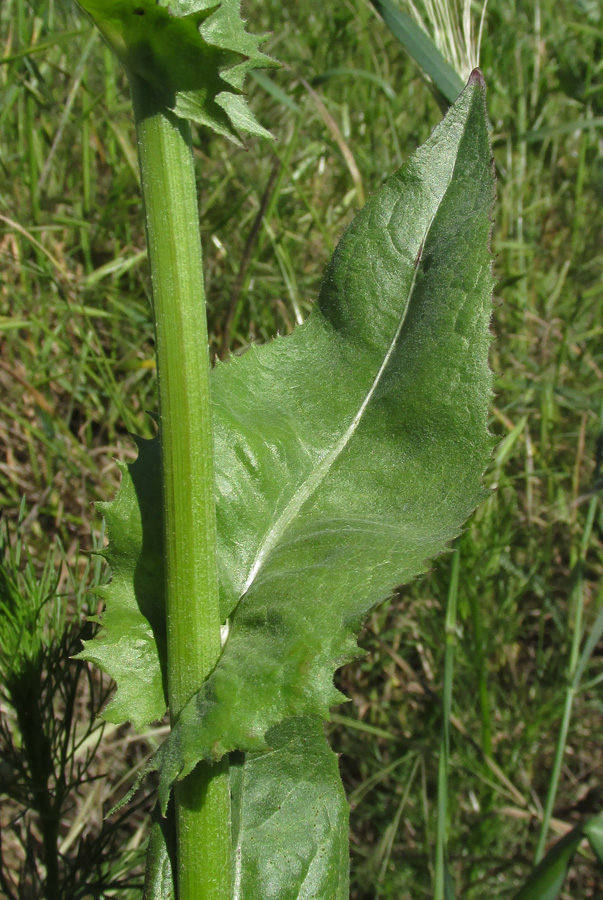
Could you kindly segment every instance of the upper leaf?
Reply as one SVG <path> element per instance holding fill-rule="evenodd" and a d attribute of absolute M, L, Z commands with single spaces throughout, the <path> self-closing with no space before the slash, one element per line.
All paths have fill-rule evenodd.
<path fill-rule="evenodd" d="M 481 77 L 477 72 L 446 118 L 412 159 L 366 204 L 343 237 L 328 268 L 318 302 L 308 322 L 288 336 L 217 367 L 213 379 L 218 537 L 222 618 L 230 618 L 230 634 L 218 665 L 197 696 L 188 704 L 154 764 L 162 769 L 160 791 L 164 808 L 171 782 L 204 758 L 216 759 L 233 748 L 257 752 L 267 747 L 268 729 L 291 716 L 328 715 L 329 706 L 341 699 L 332 682 L 333 670 L 357 654 L 356 633 L 367 612 L 400 584 L 424 570 L 427 559 L 443 551 L 482 496 L 481 479 L 493 442 L 486 427 L 491 378 L 487 363 L 492 282 L 489 237 L 494 188 Z M 139 461 L 125 472 L 118 500 L 108 507 L 113 576 L 100 638 L 87 645 L 83 657 L 99 662 L 120 684 L 110 715 L 139 722 L 159 717 L 164 709 L 162 666 L 165 628 L 161 562 L 161 494 L 157 442 L 141 442 Z"/>
<path fill-rule="evenodd" d="M 365 206 L 344 235 L 328 267 L 318 302 L 308 322 L 293 333 L 216 368 L 213 381 L 219 559 L 223 612 L 231 617 L 229 638 L 215 671 L 187 706 L 154 763 L 161 768 L 160 796 L 165 806 L 172 779 L 189 772 L 200 758 L 217 759 L 232 749 L 264 749 L 267 729 L 290 716 L 328 715 L 329 707 L 342 699 L 331 681 L 336 668 L 357 655 L 356 633 L 366 614 L 398 585 L 425 570 L 426 560 L 443 551 L 482 497 L 481 477 L 494 443 L 486 427 L 491 378 L 487 362 L 492 283 L 489 237 L 494 188 L 481 73 L 476 72 L 454 107 L 422 148 Z"/>
<path fill-rule="evenodd" d="M 271 136 L 255 119 L 241 94 L 245 74 L 253 68 L 277 65 L 258 49 L 263 38 L 247 33 L 240 15 L 240 0 L 90 0 L 76 0 L 95 23 L 128 72 L 141 78 L 151 87 L 160 103 L 181 117 L 206 126 L 238 143 L 237 131 L 245 131 L 264 136 Z"/>

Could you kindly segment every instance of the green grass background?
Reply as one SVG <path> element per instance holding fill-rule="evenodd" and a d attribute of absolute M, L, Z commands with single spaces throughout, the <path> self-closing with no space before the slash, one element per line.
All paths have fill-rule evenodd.
<path fill-rule="evenodd" d="M 596 0 L 490 0 L 482 47 L 498 185 L 492 244 L 496 277 L 491 362 L 496 376 L 491 428 L 501 438 L 486 479 L 493 490 L 458 543 L 461 549 L 449 785 L 449 860 L 459 899 L 510 898 L 532 864 L 563 709 L 572 636 L 581 602 L 586 634 L 603 602 L 601 506 L 583 542 L 588 505 L 601 486 L 603 387 L 603 14 Z M 0 503 L 4 517 L 14 519 L 23 496 L 27 503 L 27 543 L 41 560 L 56 536 L 73 558 L 76 546 L 89 550 L 102 524 L 92 502 L 112 497 L 119 479 L 114 460 L 134 457 L 128 432 L 149 435 L 156 401 L 150 297 L 133 127 L 125 79 L 110 54 L 69 0 L 1 0 L 0 25 Z M 311 310 L 325 263 L 354 212 L 430 133 L 442 114 L 420 73 L 365 0 L 332 3 L 247 0 L 243 7 L 251 30 L 270 32 L 264 48 L 286 65 L 269 73 L 273 94 L 251 79 L 248 98 L 259 119 L 277 138 L 273 145 L 253 141 L 242 151 L 204 132 L 195 135 L 212 353 L 224 353 L 226 322 L 234 352 L 289 330 Z M 352 702 L 338 710 L 330 732 L 353 808 L 351 844 L 354 900 L 432 897 L 438 755 L 441 729 L 445 607 L 452 562 L 438 559 L 428 577 L 404 589 L 370 619 L 362 639 L 368 658 L 342 671 L 338 681 Z M 576 698 L 550 837 L 603 808 L 602 651 L 597 648 Z M 563 896 L 574 900 L 603 896 L 603 880 L 588 850 L 577 857 Z M 98 772 L 135 765 L 124 749 L 132 739 L 125 729 L 106 734 L 99 751 Z M 87 798 L 84 790 L 63 825 L 67 832 Z M 267 187 L 262 220 L 254 229 Z"/>

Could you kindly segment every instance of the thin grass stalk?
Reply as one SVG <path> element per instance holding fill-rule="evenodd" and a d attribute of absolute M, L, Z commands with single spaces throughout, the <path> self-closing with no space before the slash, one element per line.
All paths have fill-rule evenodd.
<path fill-rule="evenodd" d="M 473 69 L 479 65 L 482 38 L 488 1 L 483 2 L 476 36 L 472 15 L 472 3 L 468 0 L 422 0 L 423 16 L 418 6 L 411 0 L 407 0 L 407 5 L 418 24 L 429 34 L 430 30 L 435 44 L 444 57 L 461 77 L 466 80 Z"/>
<path fill-rule="evenodd" d="M 445 623 L 445 646 L 443 696 L 443 715 L 440 754 L 438 769 L 437 818 L 436 825 L 436 850 L 434 892 L 434 900 L 446 900 L 448 807 L 448 795 L 447 790 L 450 749 L 450 723 L 452 704 L 454 658 L 456 642 L 456 628 L 458 589 L 460 562 L 460 552 L 457 548 L 452 559 Z"/>
<path fill-rule="evenodd" d="M 484 655 L 484 630 L 482 613 L 475 590 L 470 590 L 469 595 L 470 608 L 474 634 L 474 644 L 475 658 L 478 681 L 478 688 L 480 707 L 482 743 L 482 750 L 487 758 L 492 759 L 493 755 L 492 734 L 490 703 L 486 671 L 486 663 Z"/>
<path fill-rule="evenodd" d="M 185 704 L 199 689 L 215 665 L 221 652 L 215 517 L 213 443 L 211 420 L 208 341 L 196 188 L 189 126 L 159 105 L 143 81 L 131 76 L 153 293 L 159 395 L 165 548 L 169 707 L 172 726 L 177 721 Z M 230 848 L 230 804 L 227 760 L 218 765 L 201 764 L 174 790 L 177 843 L 177 900 L 229 900 L 231 895 Z"/>
<path fill-rule="evenodd" d="M 590 501 L 579 550 L 579 555 L 574 567 L 574 585 L 571 596 L 570 609 L 573 620 L 572 641 L 568 671 L 568 682 L 561 725 L 557 741 L 554 761 L 543 816 L 542 824 L 535 856 L 536 865 L 543 857 L 558 789 L 562 765 L 566 747 L 574 699 L 579 689 L 581 670 L 579 666 L 580 658 L 580 648 L 583 636 L 582 631 L 583 607 L 584 603 L 583 566 L 591 535 L 599 496 L 594 495 Z"/>
<path fill-rule="evenodd" d="M 50 792 L 53 770 L 50 742 L 45 732 L 40 703 L 34 696 L 32 673 L 42 674 L 35 672 L 35 663 L 27 673 L 15 679 L 15 689 L 11 691 L 23 744 L 23 751 L 29 770 L 32 805 L 38 815 L 38 825 L 41 832 L 45 873 L 44 886 L 46 900 L 60 900 L 61 892 L 58 845 L 59 827 L 59 810 Z"/>
<path fill-rule="evenodd" d="M 379 900 L 382 895 L 383 887 L 390 860 L 395 839 L 398 831 L 401 818 L 408 801 L 421 760 L 421 756 L 417 756 L 411 770 L 410 775 L 406 783 L 403 795 L 398 806 L 393 820 L 386 831 L 382 845 L 382 858 L 379 870 L 375 892 L 375 900 Z"/>
<path fill-rule="evenodd" d="M 82 218 L 87 224 L 92 209 L 92 161 L 91 132 L 88 97 L 88 70 L 86 66 L 82 80 L 82 85 L 84 89 L 82 107 L 82 187 L 83 199 Z M 91 253 L 89 225 L 85 224 L 80 230 L 80 235 L 87 273 L 91 273 L 94 268 Z"/>

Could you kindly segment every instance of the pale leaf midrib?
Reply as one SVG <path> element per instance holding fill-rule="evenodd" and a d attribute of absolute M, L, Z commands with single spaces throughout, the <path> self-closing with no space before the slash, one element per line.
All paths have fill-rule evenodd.
<path fill-rule="evenodd" d="M 426 227 L 420 245 L 420 252 L 414 267 L 413 275 L 402 314 L 381 365 L 363 401 L 343 435 L 332 448 L 318 463 L 294 493 L 287 505 L 276 521 L 267 532 L 260 545 L 243 588 L 241 596 L 245 595 L 253 584 L 267 559 L 303 506 L 325 479 L 333 465 L 354 435 L 390 361 L 403 329 L 412 301 L 418 273 L 421 267 L 420 255 L 425 245 L 435 218 L 448 192 L 456 167 L 455 157 L 446 186 Z"/>

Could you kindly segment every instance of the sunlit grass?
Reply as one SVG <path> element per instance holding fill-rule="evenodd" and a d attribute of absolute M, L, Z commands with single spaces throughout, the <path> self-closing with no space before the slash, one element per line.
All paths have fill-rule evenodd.
<path fill-rule="evenodd" d="M 468 0 L 418 0 L 417 5 L 412 0 L 408 0 L 408 6 L 417 21 L 433 39 L 438 49 L 459 75 L 466 81 L 471 71 L 480 65 L 480 53 L 488 2 L 476 4 Z"/>
<path fill-rule="evenodd" d="M 597 48 L 601 30 L 596 5 L 545 2 L 532 6 L 489 0 L 479 59 L 486 81 L 499 188 L 493 239 L 497 284 L 491 357 L 496 379 L 491 428 L 501 438 L 487 479 L 494 490 L 469 524 L 461 544 L 448 786 L 448 858 L 459 898 L 507 900 L 534 860 L 566 696 L 575 622 L 577 562 L 581 561 L 582 626 L 588 634 L 602 605 L 603 562 L 600 500 L 583 553 L 590 497 L 601 488 L 600 404 L 603 379 L 603 252 L 603 154 L 597 122 L 603 115 Z M 88 549 L 100 521 L 91 501 L 111 496 L 118 478 L 113 458 L 133 455 L 127 431 L 151 433 L 154 395 L 153 341 L 133 135 L 124 79 L 100 42 L 84 57 L 91 32 L 65 0 L 8 0 L 0 5 L 0 54 L 14 59 L 0 66 L 0 258 L 3 264 L 0 285 L 0 491 L 4 517 L 15 518 L 24 494 L 32 511 L 27 541 L 43 558 L 56 532 L 72 558 L 77 541 Z M 224 326 L 245 252 L 277 159 L 282 163 L 244 269 L 229 341 L 235 352 L 291 329 L 316 296 L 325 262 L 359 202 L 351 167 L 306 84 L 315 90 L 352 156 L 367 197 L 429 135 L 441 112 L 416 68 L 364 0 L 327 6 L 248 1 L 245 10 L 255 29 L 273 32 L 266 49 L 289 66 L 268 74 L 288 103 L 251 82 L 250 103 L 278 140 L 239 151 L 201 133 L 195 137 L 212 349 L 220 353 Z M 363 640 L 372 657 L 344 671 L 339 680 L 353 702 L 339 709 L 334 741 L 354 808 L 352 817 L 353 899 L 403 899 L 433 897 L 437 780 L 442 714 L 445 606 L 449 588 L 449 557 L 370 619 Z M 575 696 L 550 833 L 552 839 L 582 816 L 599 811 L 603 760 L 600 653 L 596 650 Z M 566 893 L 574 900 L 599 897 L 603 883 L 588 856 L 574 868 Z M 478 47 L 482 7 L 474 6 L 471 42 L 460 16 L 455 42 Z M 106 744 L 107 759 L 120 756 L 127 740 L 117 733 Z M 458 53 L 459 65 L 471 69 L 477 57 Z"/>

